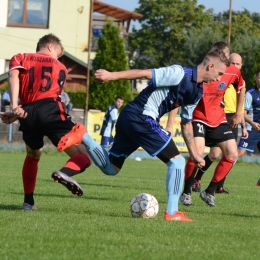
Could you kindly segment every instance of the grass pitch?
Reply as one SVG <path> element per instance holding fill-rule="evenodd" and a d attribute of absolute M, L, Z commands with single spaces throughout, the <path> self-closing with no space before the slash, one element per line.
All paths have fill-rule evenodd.
<path fill-rule="evenodd" d="M 26 212 L 20 209 L 23 199 L 23 193 L 21 177 L 21 170 L 25 154 L 0 152 L 0 181 L 1 185 L 0 194 L 0 259 L 4 260 L 69 259 L 176 259 L 259 259 L 260 253 L 260 205 L 259 201 L 260 193 L 260 188 L 255 185 L 260 176 L 259 165 L 242 163 L 238 162 L 228 176 L 225 187 L 230 191 L 230 195 L 216 194 L 216 208 L 209 207 L 200 199 L 198 193 L 192 193 L 194 207 L 185 207 L 180 204 L 180 210 L 187 212 L 189 217 L 196 221 L 192 223 L 168 222 L 163 220 L 163 214 L 166 203 L 165 184 L 166 166 L 158 160 L 143 160 L 139 162 L 132 160 L 127 160 L 121 172 L 115 177 L 103 175 L 96 166 L 92 166 L 83 173 L 74 177 L 84 189 L 84 195 L 80 198 L 72 196 L 62 185 L 52 182 L 50 176 L 53 171 L 61 168 L 68 157 L 59 153 L 44 154 L 39 164 L 39 170 L 35 195 L 35 199 L 38 210 Z M 136 219 L 131 217 L 129 207 L 130 202 L 133 197 L 142 192 L 150 193 L 156 197 L 160 207 L 158 215 L 155 219 Z M 203 179 L 202 188 L 206 188 L 213 173 L 215 163 Z"/>

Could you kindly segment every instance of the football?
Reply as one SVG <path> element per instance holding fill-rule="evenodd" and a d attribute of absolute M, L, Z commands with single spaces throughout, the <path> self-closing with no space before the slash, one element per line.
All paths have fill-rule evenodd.
<path fill-rule="evenodd" d="M 159 210 L 159 205 L 157 200 L 153 195 L 145 193 L 142 193 L 137 195 L 131 200 L 130 207 L 131 214 L 133 217 L 146 218 L 155 218 Z"/>

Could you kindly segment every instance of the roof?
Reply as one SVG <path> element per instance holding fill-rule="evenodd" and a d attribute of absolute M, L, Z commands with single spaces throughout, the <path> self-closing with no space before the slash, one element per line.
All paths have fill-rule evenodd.
<path fill-rule="evenodd" d="M 101 2 L 97 0 L 94 0 L 93 7 L 93 11 L 96 12 L 101 13 L 101 14 L 115 18 L 121 21 L 124 20 L 135 19 L 133 20 L 138 19 L 142 17 L 142 15 L 137 13 L 128 11 L 124 9 L 119 8 L 109 4 Z"/>
<path fill-rule="evenodd" d="M 87 67 L 87 63 L 86 63 L 72 55 L 65 51 L 64 50 L 63 55 L 69 58 L 79 64 L 85 67 L 86 69 Z"/>

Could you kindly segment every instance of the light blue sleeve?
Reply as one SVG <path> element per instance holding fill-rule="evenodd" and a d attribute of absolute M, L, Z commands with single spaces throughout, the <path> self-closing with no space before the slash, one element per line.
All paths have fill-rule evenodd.
<path fill-rule="evenodd" d="M 158 69 L 152 69 L 152 82 L 154 87 L 163 87 L 174 86 L 178 85 L 184 76 L 184 72 L 183 68 L 179 65 L 172 65 L 172 66 L 160 68 Z"/>
<path fill-rule="evenodd" d="M 180 116 L 184 121 L 188 121 L 188 122 L 192 121 L 193 116 L 193 112 L 197 105 L 199 101 L 199 99 L 195 104 L 182 106 L 180 108 Z"/>
<path fill-rule="evenodd" d="M 110 115 L 112 121 L 116 121 L 118 117 L 118 110 L 115 108 L 111 110 Z"/>
<path fill-rule="evenodd" d="M 244 109 L 248 111 L 251 109 L 252 105 L 252 95 L 248 92 L 246 92 L 245 96 Z"/>

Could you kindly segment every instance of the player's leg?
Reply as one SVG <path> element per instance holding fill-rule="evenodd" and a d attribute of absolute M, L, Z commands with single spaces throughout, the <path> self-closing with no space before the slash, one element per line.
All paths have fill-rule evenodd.
<path fill-rule="evenodd" d="M 201 168 L 199 168 L 196 175 L 194 180 L 192 184 L 192 191 L 195 192 L 200 192 L 201 179 L 203 175 L 208 169 L 215 160 L 219 157 L 221 153 L 221 149 L 218 147 L 211 147 L 210 149 L 210 153 L 204 157 L 205 162 L 205 166 Z"/>
<path fill-rule="evenodd" d="M 36 184 L 36 180 L 38 169 L 38 163 L 40 159 L 42 149 L 35 149 L 37 150 L 31 149 L 27 144 L 26 146 L 26 158 L 25 158 L 22 170 L 22 174 L 24 193 L 24 202 L 22 206 L 22 209 L 27 210 L 32 210 L 36 209 L 35 203 L 34 200 L 34 192 Z"/>
<path fill-rule="evenodd" d="M 191 222 L 192 220 L 186 217 L 184 213 L 178 211 L 178 201 L 182 191 L 183 182 L 184 178 L 184 172 L 185 160 L 183 156 L 179 152 L 175 144 L 172 139 L 171 139 L 164 149 L 157 154 L 157 157 L 164 162 L 167 166 L 166 185 L 167 201 L 167 205 L 164 217 L 165 220 L 177 220 L 187 222 Z"/>
<path fill-rule="evenodd" d="M 82 144 L 80 144 L 76 146 L 75 145 L 68 148 L 64 151 L 70 156 L 70 158 L 61 169 L 52 173 L 52 181 L 60 183 L 64 186 L 73 194 L 77 196 L 81 196 L 83 195 L 83 191 L 79 184 L 73 179 L 71 177 L 82 172 L 91 165 L 91 161 L 89 158 L 85 148 Z"/>
<path fill-rule="evenodd" d="M 235 139 L 231 139 L 218 143 L 218 145 L 222 151 L 223 155 L 216 168 L 212 179 L 209 185 L 205 191 L 201 192 L 200 197 L 210 206 L 215 206 L 215 200 L 214 193 L 218 186 L 220 181 L 224 179 L 232 168 L 234 164 L 238 157 L 238 155 L 236 143 Z"/>

